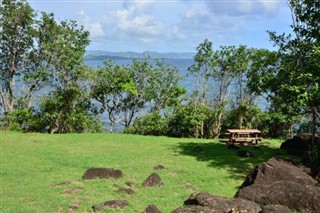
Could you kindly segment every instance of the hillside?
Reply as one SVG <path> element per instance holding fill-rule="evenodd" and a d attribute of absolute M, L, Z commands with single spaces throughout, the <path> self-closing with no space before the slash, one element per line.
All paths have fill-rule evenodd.
<path fill-rule="evenodd" d="M 170 52 L 162 53 L 150 51 L 145 51 L 141 53 L 128 51 L 126 52 L 113 52 L 105 51 L 95 50 L 93 51 L 87 51 L 84 58 L 86 60 L 99 60 L 110 59 L 119 60 L 123 59 L 142 58 L 148 56 L 151 58 L 163 58 L 184 59 L 191 59 L 194 57 L 195 53 L 189 52 L 184 52 L 180 53 L 176 52 Z"/>

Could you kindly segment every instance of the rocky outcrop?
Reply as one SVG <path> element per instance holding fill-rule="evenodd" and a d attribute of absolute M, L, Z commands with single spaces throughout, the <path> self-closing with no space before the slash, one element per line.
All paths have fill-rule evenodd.
<path fill-rule="evenodd" d="M 264 163 L 260 164 L 249 174 L 237 193 L 234 197 L 250 200 L 262 206 L 269 205 L 283 205 L 301 212 L 317 212 L 320 208 L 320 189 L 318 181 L 311 177 L 310 173 L 310 169 L 302 165 L 298 165 L 290 161 L 276 158 L 271 158 L 270 160 Z"/>
<path fill-rule="evenodd" d="M 286 150 L 285 151 L 289 154 L 291 154 L 301 156 L 305 156 L 308 154 L 307 153 L 312 145 L 312 135 L 308 133 L 302 133 L 304 134 L 297 135 L 292 138 L 287 140 L 281 144 L 280 149 Z M 316 136 L 314 140 L 315 145 L 320 147 L 320 136 Z"/>
<path fill-rule="evenodd" d="M 212 195 L 208 193 L 199 193 L 190 196 L 189 199 L 184 202 L 185 206 L 179 208 L 173 211 L 173 213 L 196 212 L 223 212 L 236 212 L 257 213 L 262 210 L 259 205 L 251 201 L 239 198 L 235 198 L 231 199 L 226 198 Z"/>

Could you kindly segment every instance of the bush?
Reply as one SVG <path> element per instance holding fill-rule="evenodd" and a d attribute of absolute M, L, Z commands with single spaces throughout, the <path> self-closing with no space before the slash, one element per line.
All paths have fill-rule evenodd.
<path fill-rule="evenodd" d="M 167 119 L 159 114 L 160 113 L 151 113 L 135 120 L 133 126 L 125 129 L 125 133 L 130 134 L 149 135 L 156 135 L 154 136 L 166 135 L 167 125 Z"/>
<path fill-rule="evenodd" d="M 180 107 L 179 106 L 173 116 L 169 119 L 168 126 L 168 133 L 166 133 L 170 136 L 177 137 L 205 137 L 203 136 L 207 134 L 204 131 L 204 127 L 206 126 L 205 122 L 208 120 L 210 112 L 208 108 L 205 106 L 190 104 L 186 105 L 182 105 Z"/>
<path fill-rule="evenodd" d="M 1 120 L 1 125 L 7 129 L 12 131 L 25 132 L 37 132 L 41 131 L 42 125 L 38 116 L 36 115 L 34 110 L 30 109 L 17 109 L 13 112 L 7 113 Z"/>

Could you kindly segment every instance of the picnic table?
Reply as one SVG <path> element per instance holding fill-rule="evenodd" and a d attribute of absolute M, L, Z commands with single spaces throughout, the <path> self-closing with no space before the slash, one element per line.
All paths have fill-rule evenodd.
<path fill-rule="evenodd" d="M 227 131 L 226 136 L 227 134 L 229 138 L 229 142 L 235 143 L 236 142 L 251 142 L 255 141 L 257 145 L 259 140 L 260 142 L 262 139 L 261 135 L 261 131 L 257 129 L 227 129 Z"/>

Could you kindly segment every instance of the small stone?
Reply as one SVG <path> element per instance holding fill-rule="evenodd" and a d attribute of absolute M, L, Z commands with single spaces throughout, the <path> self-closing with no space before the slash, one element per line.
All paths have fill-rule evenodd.
<path fill-rule="evenodd" d="M 93 211 L 96 212 L 100 211 L 106 208 L 119 208 L 121 209 L 127 206 L 128 206 L 128 201 L 126 200 L 109 200 L 111 201 L 106 201 L 105 203 L 92 206 Z"/>
<path fill-rule="evenodd" d="M 157 173 L 152 173 L 152 174 L 147 177 L 147 179 L 141 184 L 145 187 L 152 187 L 156 186 L 161 187 L 159 186 L 163 185 L 163 183 L 160 177 Z"/>
<path fill-rule="evenodd" d="M 148 207 L 141 213 L 161 213 L 161 211 L 159 211 L 157 207 L 154 205 L 148 205 Z"/>
<path fill-rule="evenodd" d="M 253 154 L 252 153 L 248 151 L 241 150 L 237 152 L 238 156 L 243 157 L 244 157 L 248 158 L 253 156 Z"/>
<path fill-rule="evenodd" d="M 154 166 L 154 170 L 162 170 L 166 168 L 162 165 L 156 165 L 158 166 Z"/>
<path fill-rule="evenodd" d="M 134 192 L 135 191 L 131 189 L 121 188 L 119 190 L 120 193 L 125 193 L 129 195 L 132 195 Z"/>

